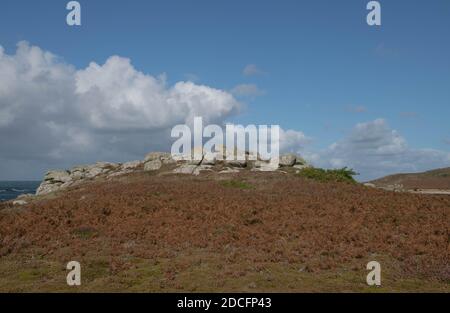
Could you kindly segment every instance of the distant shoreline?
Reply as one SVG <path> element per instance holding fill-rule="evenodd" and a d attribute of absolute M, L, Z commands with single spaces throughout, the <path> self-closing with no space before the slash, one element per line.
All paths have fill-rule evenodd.
<path fill-rule="evenodd" d="M 41 181 L 29 180 L 31 181 L 0 181 L 0 202 L 8 201 L 16 198 L 22 194 L 34 194 L 36 191 Z"/>

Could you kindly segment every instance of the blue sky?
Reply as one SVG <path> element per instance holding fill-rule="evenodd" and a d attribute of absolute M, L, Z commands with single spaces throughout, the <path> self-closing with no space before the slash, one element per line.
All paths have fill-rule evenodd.
<path fill-rule="evenodd" d="M 67 1 L 51 0 L 39 1 L 7 0 L 0 3 L 0 44 L 9 56 L 15 53 L 17 43 L 24 40 L 54 54 L 77 69 L 85 69 L 92 61 L 102 65 L 112 54 L 128 58 L 136 70 L 155 77 L 166 72 L 168 85 L 189 79 L 198 84 L 209 86 L 233 93 L 234 87 L 245 84 L 258 89 L 234 96 L 246 106 L 240 114 L 229 117 L 229 121 L 245 124 L 280 124 L 283 128 L 301 131 L 313 140 L 308 148 L 312 151 L 323 150 L 351 135 L 357 124 L 384 119 L 386 126 L 399 133 L 411 149 L 433 149 L 445 152 L 450 151 L 450 127 L 448 121 L 450 114 L 450 2 L 446 0 L 418 1 L 413 0 L 380 1 L 382 8 L 382 27 L 369 27 L 366 22 L 366 0 L 324 1 L 256 1 L 251 0 L 207 1 L 108 1 L 104 0 L 80 1 L 82 8 L 82 27 L 68 27 L 65 22 Z M 257 70 L 245 76 L 244 69 L 250 65 Z"/>

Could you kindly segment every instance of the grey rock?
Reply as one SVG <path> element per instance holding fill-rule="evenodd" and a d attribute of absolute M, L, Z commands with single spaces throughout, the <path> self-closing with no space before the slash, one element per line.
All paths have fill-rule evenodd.
<path fill-rule="evenodd" d="M 206 153 L 204 156 L 203 160 L 201 162 L 202 165 L 208 165 L 212 166 L 216 164 L 219 155 L 216 153 Z"/>
<path fill-rule="evenodd" d="M 177 163 L 176 160 L 174 160 L 170 154 L 168 154 L 166 155 L 161 157 L 161 159 L 160 159 L 162 163 L 166 165 L 175 164 Z"/>
<path fill-rule="evenodd" d="M 251 170 L 253 171 L 270 172 L 275 171 L 279 168 L 278 163 L 274 162 L 260 161 L 255 161 L 254 166 L 255 167 Z"/>
<path fill-rule="evenodd" d="M 224 161 L 225 165 L 233 167 L 243 168 L 247 166 L 247 160 L 226 160 Z"/>
<path fill-rule="evenodd" d="M 279 161 L 279 165 L 282 167 L 292 167 L 296 163 L 297 157 L 295 154 L 288 154 L 280 156 Z"/>
<path fill-rule="evenodd" d="M 58 188 L 63 189 L 71 186 L 75 183 L 73 181 L 69 181 L 69 182 L 64 183 Z"/>
<path fill-rule="evenodd" d="M 144 163 L 146 163 L 150 161 L 159 160 L 161 161 L 162 159 L 167 160 L 167 159 L 171 159 L 171 157 L 170 153 L 158 152 L 152 152 L 148 154 L 147 154 L 144 160 Z"/>
<path fill-rule="evenodd" d="M 292 167 L 299 170 L 301 170 L 307 168 L 308 168 L 312 167 L 309 165 L 305 165 L 297 164 Z"/>
<path fill-rule="evenodd" d="M 56 191 L 59 190 L 62 183 L 49 183 L 48 181 L 44 181 L 38 188 L 36 192 L 36 195 L 43 195 L 51 193 Z"/>
<path fill-rule="evenodd" d="M 157 159 L 145 163 L 144 168 L 145 171 L 154 171 L 159 170 L 162 166 L 162 162 L 158 159 Z"/>
<path fill-rule="evenodd" d="M 173 173 L 182 174 L 193 174 L 197 167 L 197 165 L 185 164 L 178 167 L 173 170 Z"/>
<path fill-rule="evenodd" d="M 143 164 L 143 163 L 144 162 L 136 160 L 138 161 L 133 161 L 127 162 L 121 165 L 121 170 L 130 170 L 138 168 L 139 166 Z"/>
<path fill-rule="evenodd" d="M 34 197 L 36 195 L 32 194 L 24 194 L 20 195 L 15 199 L 20 200 L 29 199 Z"/>
<path fill-rule="evenodd" d="M 89 171 L 85 174 L 86 178 L 93 178 L 100 175 L 101 174 L 105 172 L 107 172 L 108 171 L 104 169 L 99 167 L 93 167 L 89 169 Z"/>
<path fill-rule="evenodd" d="M 197 166 L 194 170 L 192 174 L 196 176 L 201 175 L 199 174 L 203 171 L 211 171 L 212 166 L 208 165 L 199 165 L 201 166 Z"/>
<path fill-rule="evenodd" d="M 121 166 L 120 165 L 120 164 L 108 162 L 97 162 L 94 166 L 94 167 L 104 169 L 109 169 L 111 170 L 116 169 Z"/>
<path fill-rule="evenodd" d="M 20 206 L 28 204 L 28 202 L 24 200 L 14 200 L 13 203 L 13 205 L 18 205 Z"/>
<path fill-rule="evenodd" d="M 295 164 L 298 165 L 306 165 L 310 167 L 306 161 L 307 160 L 305 160 L 301 157 L 300 156 L 296 156 L 296 160 Z"/>
<path fill-rule="evenodd" d="M 115 172 L 108 175 L 107 178 L 111 178 L 115 177 L 120 176 L 131 173 L 134 171 L 132 170 L 120 170 L 122 171 Z"/>
<path fill-rule="evenodd" d="M 224 168 L 221 172 L 220 170 L 219 174 L 226 174 L 239 173 L 240 171 L 240 170 L 236 168 L 231 168 L 228 167 Z"/>
<path fill-rule="evenodd" d="M 189 160 L 185 161 L 185 164 L 188 165 L 198 166 L 203 163 L 201 162 L 204 160 L 200 159 L 201 160 L 195 159 L 191 159 L 193 160 Z"/>
<path fill-rule="evenodd" d="M 62 170 L 53 170 L 55 171 L 50 171 L 46 173 L 44 180 L 47 181 L 62 182 L 66 182 L 72 180 L 68 171 Z"/>
<path fill-rule="evenodd" d="M 71 171 L 70 175 L 72 179 L 73 180 L 80 180 L 85 178 L 86 177 L 86 173 L 84 171 L 74 170 L 76 171 Z"/>

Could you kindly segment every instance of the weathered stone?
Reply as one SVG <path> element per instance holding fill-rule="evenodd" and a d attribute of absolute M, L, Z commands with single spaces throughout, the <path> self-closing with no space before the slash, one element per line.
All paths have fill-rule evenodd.
<path fill-rule="evenodd" d="M 63 189 L 71 186 L 75 183 L 72 181 L 68 181 L 70 182 L 63 183 L 60 187 L 60 189 Z"/>
<path fill-rule="evenodd" d="M 94 167 L 104 169 L 117 169 L 120 165 L 120 164 L 108 162 L 97 162 L 94 166 Z"/>
<path fill-rule="evenodd" d="M 145 171 L 154 171 L 159 170 L 162 166 L 162 162 L 158 159 L 157 159 L 145 163 L 144 168 Z"/>
<path fill-rule="evenodd" d="M 199 165 L 201 166 L 197 166 L 194 170 L 192 174 L 196 176 L 201 175 L 199 174 L 203 171 L 211 171 L 212 166 L 208 165 Z"/>
<path fill-rule="evenodd" d="M 23 194 L 19 195 L 16 199 L 19 200 L 23 200 L 32 198 L 36 195 L 32 194 Z"/>
<path fill-rule="evenodd" d="M 243 168 L 247 166 L 247 160 L 225 160 L 224 163 L 228 166 L 234 167 Z"/>
<path fill-rule="evenodd" d="M 74 166 L 70 171 L 71 173 L 77 171 L 84 172 L 88 170 L 92 166 L 88 165 L 76 165 L 78 166 Z"/>
<path fill-rule="evenodd" d="M 24 200 L 14 200 L 13 203 L 13 205 L 19 205 L 19 206 L 28 204 L 28 202 Z"/>
<path fill-rule="evenodd" d="M 231 168 L 228 167 L 224 168 L 221 172 L 220 170 L 219 174 L 226 174 L 239 173 L 240 171 L 240 170 L 236 168 Z"/>
<path fill-rule="evenodd" d="M 308 168 L 312 167 L 309 165 L 305 165 L 297 164 L 292 167 L 299 170 L 301 170 L 307 168 Z"/>
<path fill-rule="evenodd" d="M 278 163 L 274 162 L 259 161 L 255 161 L 254 166 L 255 167 L 251 170 L 254 171 L 259 171 L 266 172 L 275 171 L 279 168 Z"/>
<path fill-rule="evenodd" d="M 204 156 L 202 161 L 201 162 L 202 165 L 212 165 L 212 166 L 216 164 L 218 158 L 218 154 L 216 153 L 206 153 Z"/>
<path fill-rule="evenodd" d="M 46 173 L 44 180 L 47 181 L 62 182 L 66 182 L 71 180 L 72 179 L 70 176 L 68 171 L 62 170 L 53 170 L 55 171 L 50 171 Z"/>
<path fill-rule="evenodd" d="M 148 154 L 147 154 L 144 160 L 144 163 L 146 163 L 150 161 L 159 160 L 161 161 L 163 159 L 170 159 L 171 157 L 170 153 L 158 152 L 152 152 Z"/>
<path fill-rule="evenodd" d="M 309 166 L 307 162 L 302 157 L 298 156 L 297 155 L 295 164 L 298 165 L 305 165 Z"/>
<path fill-rule="evenodd" d="M 85 174 L 86 178 L 93 178 L 101 174 L 106 171 L 102 168 L 98 167 L 93 167 Z"/>
<path fill-rule="evenodd" d="M 86 177 L 86 173 L 84 171 L 80 171 L 76 170 L 77 171 L 71 171 L 70 175 L 73 181 L 74 180 L 80 180 Z"/>
<path fill-rule="evenodd" d="M 280 156 L 279 161 L 279 165 L 282 167 L 293 167 L 296 162 L 297 156 L 294 154 L 288 154 Z"/>
<path fill-rule="evenodd" d="M 142 165 L 143 163 L 142 161 L 136 160 L 138 161 L 133 161 L 127 162 L 121 165 L 121 170 L 128 170 L 135 169 Z"/>
<path fill-rule="evenodd" d="M 196 165 L 185 164 L 178 167 L 173 170 L 173 173 L 182 174 L 193 174 L 197 167 L 197 165 Z"/>
<path fill-rule="evenodd" d="M 49 183 L 48 181 L 44 181 L 38 188 L 36 192 L 36 195 L 43 195 L 51 193 L 58 190 L 62 184 L 63 183 Z"/>
<path fill-rule="evenodd" d="M 121 171 L 115 172 L 108 175 L 107 178 L 111 178 L 123 175 L 128 174 L 133 172 L 133 170 L 123 170 Z"/>
<path fill-rule="evenodd" d="M 167 156 L 162 156 L 161 159 L 160 159 L 163 164 L 168 165 L 177 163 L 172 157 L 170 154 L 165 155 Z"/>

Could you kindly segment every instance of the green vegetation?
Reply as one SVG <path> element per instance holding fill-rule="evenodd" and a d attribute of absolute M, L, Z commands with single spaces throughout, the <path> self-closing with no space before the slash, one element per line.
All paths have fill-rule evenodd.
<path fill-rule="evenodd" d="M 74 233 L 78 238 L 85 239 L 89 239 L 94 237 L 97 235 L 97 231 L 93 228 L 89 227 L 80 227 L 74 231 Z"/>
<path fill-rule="evenodd" d="M 357 183 L 352 176 L 359 175 L 351 169 L 345 167 L 341 169 L 335 169 L 329 170 L 318 168 L 304 168 L 297 174 L 303 177 L 310 179 L 312 179 L 323 182 L 338 182 Z"/>
<path fill-rule="evenodd" d="M 2 275 L 0 286 L 0 292 L 371 292 L 449 292 L 449 285 L 444 282 L 399 277 L 398 273 L 393 270 L 394 266 L 388 266 L 382 273 L 382 287 L 371 287 L 366 284 L 366 276 L 368 272 L 365 268 L 366 259 L 352 266 L 348 265 L 324 271 L 312 272 L 304 269 L 306 264 L 282 262 L 255 262 L 239 259 L 234 262 L 226 262 L 235 252 L 215 253 L 201 249 L 192 249 L 173 258 L 159 258 L 151 260 L 131 257 L 126 260 L 127 266 L 120 267 L 113 271 L 110 257 L 98 258 L 87 257 L 81 260 L 82 268 L 82 285 L 75 287 L 68 286 L 65 279 L 68 272 L 65 268 L 66 261 L 48 260 L 32 260 L 17 256 L 0 259 L 0 271 Z M 383 264 L 393 265 L 388 257 Z"/>
<path fill-rule="evenodd" d="M 222 186 L 230 188 L 245 189 L 251 189 L 252 187 L 251 185 L 247 183 L 242 181 L 230 180 L 229 181 L 225 181 L 221 182 Z"/>

